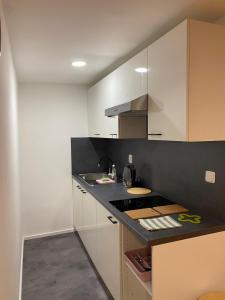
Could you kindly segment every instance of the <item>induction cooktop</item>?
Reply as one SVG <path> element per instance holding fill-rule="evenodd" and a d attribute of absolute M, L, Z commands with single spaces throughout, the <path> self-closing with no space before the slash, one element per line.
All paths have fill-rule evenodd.
<path fill-rule="evenodd" d="M 110 201 L 111 205 L 112 205 L 118 209 L 121 212 L 132 210 L 147 208 L 151 208 L 159 206 L 170 205 L 175 204 L 175 203 L 167 199 L 160 196 L 147 196 L 149 197 L 133 198 L 122 200 L 120 200 Z"/>

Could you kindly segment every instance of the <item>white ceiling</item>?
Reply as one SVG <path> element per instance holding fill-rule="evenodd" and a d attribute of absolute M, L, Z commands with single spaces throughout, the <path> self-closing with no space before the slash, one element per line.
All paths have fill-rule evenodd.
<path fill-rule="evenodd" d="M 225 0 L 96 0 L 5 0 L 5 10 L 15 61 L 17 73 L 20 81 L 25 82 L 47 82 L 89 84 L 106 74 L 126 59 L 181 21 L 188 16 L 202 20 L 213 21 L 225 15 Z M 77 70 L 71 67 L 71 62 L 76 59 L 83 59 L 87 61 L 87 67 Z"/>

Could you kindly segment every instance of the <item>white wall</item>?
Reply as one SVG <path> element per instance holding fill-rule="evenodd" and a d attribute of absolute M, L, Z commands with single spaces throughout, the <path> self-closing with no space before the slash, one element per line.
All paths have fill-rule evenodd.
<path fill-rule="evenodd" d="M 21 189 L 23 232 L 25 236 L 31 236 L 46 233 L 67 230 L 72 228 L 71 167 L 71 158 L 70 137 L 87 136 L 87 92 L 86 88 L 72 85 L 46 84 L 19 84 L 19 111 L 20 145 L 21 173 Z"/>
<path fill-rule="evenodd" d="M 19 299 L 20 266 L 21 254 L 21 248 L 22 242 L 20 228 L 20 206 L 19 191 L 18 168 L 18 163 L 17 108 L 17 84 L 11 54 L 10 46 L 6 26 L 0 0 L 0 13 L 2 24 L 2 54 L 0 58 L 0 300 L 14 300 Z"/>

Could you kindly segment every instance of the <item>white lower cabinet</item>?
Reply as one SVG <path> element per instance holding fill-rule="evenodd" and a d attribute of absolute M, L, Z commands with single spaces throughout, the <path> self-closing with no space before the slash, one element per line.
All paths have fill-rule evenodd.
<path fill-rule="evenodd" d="M 94 263 L 95 263 L 96 253 L 96 199 L 88 193 L 87 192 L 83 198 L 83 207 L 82 214 L 83 224 L 81 232 L 80 231 L 81 238 L 88 253 Z"/>
<path fill-rule="evenodd" d="M 73 179 L 73 187 L 74 209 L 74 227 L 77 231 L 91 259 L 95 262 L 96 252 L 96 210 L 97 208 L 96 203 L 96 199 L 88 193 Z"/>
<path fill-rule="evenodd" d="M 121 246 L 120 237 L 120 224 L 101 204 L 97 203 L 97 233 L 96 237 L 97 253 L 96 266 L 99 272 L 110 292 L 115 300 L 121 299 L 121 262 L 121 255 L 120 244 Z"/>
<path fill-rule="evenodd" d="M 80 233 L 82 229 L 83 225 L 83 218 L 82 214 L 83 208 L 83 198 L 85 197 L 86 193 L 86 191 L 80 186 L 78 182 L 76 182 L 73 178 L 73 221 L 74 229 L 78 232 Z"/>
<path fill-rule="evenodd" d="M 77 231 L 90 257 L 110 292 L 115 300 L 121 300 L 121 254 L 120 247 L 121 243 L 120 238 L 120 223 L 91 195 L 83 189 L 77 181 L 73 179 L 73 190 L 74 212 L 74 227 Z"/>

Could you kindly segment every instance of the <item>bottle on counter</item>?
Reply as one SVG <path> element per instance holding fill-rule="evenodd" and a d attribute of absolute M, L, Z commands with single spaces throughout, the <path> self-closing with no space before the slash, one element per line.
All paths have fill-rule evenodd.
<path fill-rule="evenodd" d="M 133 186 L 135 186 L 136 178 L 136 172 L 135 168 L 133 164 L 130 164 L 124 167 L 123 176 L 123 182 L 126 187 L 129 188 Z"/>
<path fill-rule="evenodd" d="M 112 168 L 111 176 L 114 181 L 117 181 L 117 172 L 115 164 L 114 165 L 113 163 Z"/>

